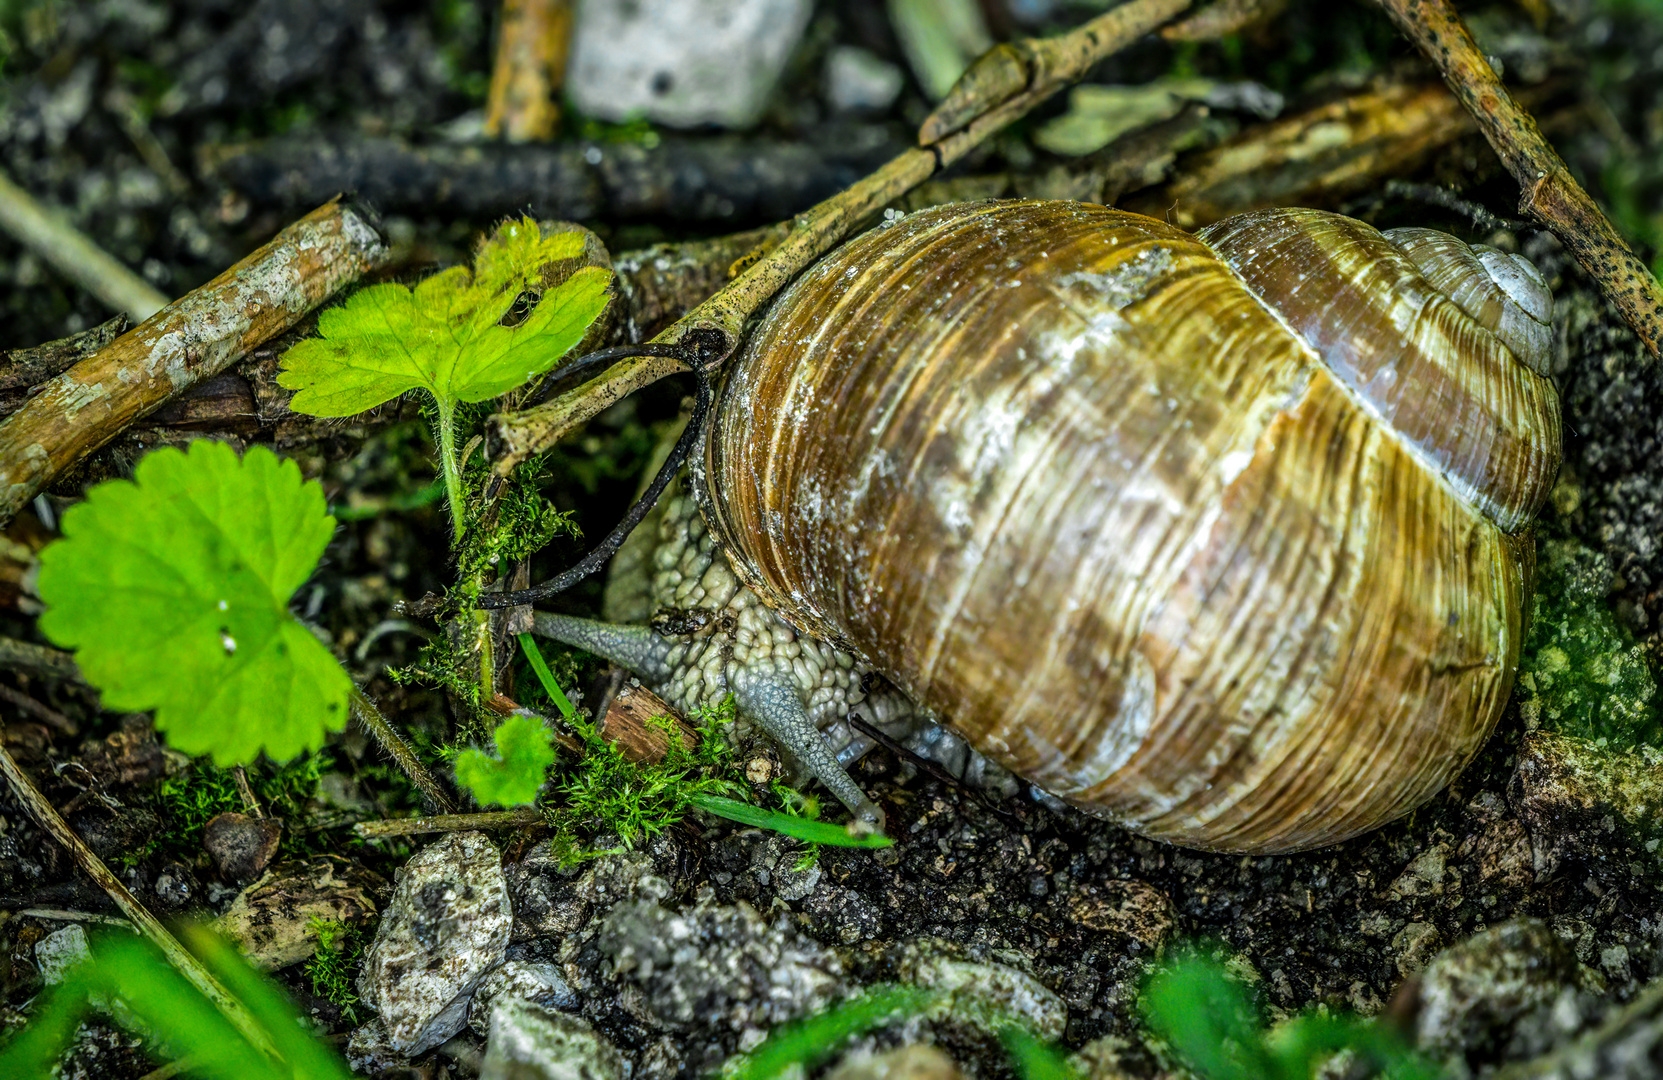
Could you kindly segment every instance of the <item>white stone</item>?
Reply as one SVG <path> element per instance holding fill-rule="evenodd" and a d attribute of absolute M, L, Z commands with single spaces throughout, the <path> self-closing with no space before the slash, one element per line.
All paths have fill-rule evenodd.
<path fill-rule="evenodd" d="M 499 854 L 484 833 L 468 832 L 451 834 L 419 852 L 405 867 L 373 942 L 367 951 L 358 984 L 359 993 L 385 1024 L 389 1044 L 399 1052 L 411 1057 L 446 1041 L 464 1027 L 473 993 L 485 972 L 503 961 L 512 928 L 512 908 Z"/>
<path fill-rule="evenodd" d="M 582 0 L 578 8 L 566 85 L 571 102 L 586 115 L 616 122 L 640 115 L 656 123 L 684 127 L 711 124 L 740 129 L 756 122 L 791 52 L 806 27 L 812 7 L 808 0 Z"/>

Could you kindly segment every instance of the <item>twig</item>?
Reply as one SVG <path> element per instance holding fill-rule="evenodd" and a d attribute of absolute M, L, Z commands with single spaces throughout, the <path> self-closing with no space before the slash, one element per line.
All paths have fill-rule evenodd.
<path fill-rule="evenodd" d="M 43 386 L 41 391 L 0 424 L 0 524 L 4 524 L 58 475 L 190 385 L 213 376 L 256 345 L 285 329 L 338 289 L 385 259 L 388 249 L 376 231 L 354 210 L 334 200 L 280 232 L 273 240 L 201 288 L 168 305 L 145 322 Z"/>
<path fill-rule="evenodd" d="M 1663 358 L 1663 286 L 1629 248 L 1590 196 L 1579 186 L 1560 157 L 1543 138 L 1534 120 L 1514 101 L 1447 0 L 1377 0 L 1403 31 L 1437 67 L 1456 97 L 1473 116 L 1500 159 L 1522 187 L 1520 208 L 1548 227 L 1561 240 L 1655 356 Z"/>
<path fill-rule="evenodd" d="M 71 653 L 45 646 L 6 637 L 0 637 L 0 668 L 25 672 L 36 676 L 85 682 Z"/>
<path fill-rule="evenodd" d="M 455 807 L 400 735 L 386 720 L 371 700 L 355 685 L 350 700 L 353 713 L 417 788 L 431 808 L 443 814 L 452 813 Z"/>
<path fill-rule="evenodd" d="M 0 171 L 0 227 L 54 266 L 60 272 L 114 309 L 127 312 L 137 320 L 147 319 L 169 302 L 168 298 L 73 227 L 58 213 L 42 204 Z"/>
<path fill-rule="evenodd" d="M 362 822 L 354 826 L 354 831 L 364 838 L 374 838 L 428 833 L 510 828 L 533 824 L 541 820 L 541 813 L 532 807 L 513 810 L 467 814 L 450 814 L 426 817 L 390 819 Z"/>
<path fill-rule="evenodd" d="M 116 916 L 63 909 L 43 908 L 23 908 L 15 912 L 16 916 L 29 917 L 45 921 L 87 922 L 118 927 L 131 930 L 134 926 L 127 919 Z"/>
<path fill-rule="evenodd" d="M 30 696 L 4 684 L 0 684 L 0 698 L 8 701 L 18 708 L 28 712 L 70 736 L 78 735 L 78 727 L 69 717 L 39 702 Z"/>
<path fill-rule="evenodd" d="M 485 135 L 513 142 L 542 141 L 553 137 L 561 112 L 555 98 L 564 77 L 572 23 L 572 0 L 505 0 L 501 8 L 501 25 L 488 97 Z"/>
<path fill-rule="evenodd" d="M 70 852 L 77 863 L 112 899 L 136 928 L 159 949 L 165 957 L 225 1018 L 257 1051 L 272 1059 L 279 1056 L 264 1030 L 248 1013 L 242 1003 L 227 991 L 160 923 L 121 883 L 37 789 L 6 750 L 0 744 L 0 771 L 15 795 L 39 825 Z"/>
<path fill-rule="evenodd" d="M 725 342 L 722 360 L 737 346 L 744 323 L 806 266 L 845 237 L 868 216 L 954 162 L 1084 72 L 1096 62 L 1156 28 L 1189 6 L 1191 0 L 1135 0 L 1069 33 L 994 50 L 972 66 L 921 130 L 921 147 L 905 151 L 872 174 L 796 218 L 789 234 L 736 280 L 653 339 L 655 343 L 678 343 L 695 331 L 716 331 Z M 642 357 L 620 363 L 588 383 L 538 408 L 496 417 L 496 427 L 504 448 L 494 468 L 503 477 L 523 460 L 548 448 L 577 426 L 631 392 L 682 369 L 677 359 Z M 950 119 L 938 120 L 946 109 Z"/>
<path fill-rule="evenodd" d="M 246 769 L 241 765 L 235 765 L 232 770 L 234 782 L 249 816 L 259 819 L 265 816 L 248 779 Z"/>

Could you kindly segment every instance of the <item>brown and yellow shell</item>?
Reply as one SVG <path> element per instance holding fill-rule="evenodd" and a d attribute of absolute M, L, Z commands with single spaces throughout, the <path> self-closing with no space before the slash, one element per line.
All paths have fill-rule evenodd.
<path fill-rule="evenodd" d="M 801 629 L 849 648 L 1007 767 L 1066 800 L 1154 838 L 1206 849 L 1277 853 L 1335 843 L 1406 813 L 1437 793 L 1479 750 L 1507 701 L 1518 656 L 1533 546 L 1527 526 L 1553 483 L 1560 457 L 1557 395 L 1538 368 L 1546 341 L 1546 289 L 1528 266 L 1420 229 L 1386 236 L 1359 222 L 1314 211 L 1266 211 L 1231 219 L 1194 236 L 1152 219 L 1083 204 L 1008 201 L 923 211 L 861 237 L 815 266 L 774 305 L 724 386 L 703 462 L 706 512 L 742 578 Z"/>

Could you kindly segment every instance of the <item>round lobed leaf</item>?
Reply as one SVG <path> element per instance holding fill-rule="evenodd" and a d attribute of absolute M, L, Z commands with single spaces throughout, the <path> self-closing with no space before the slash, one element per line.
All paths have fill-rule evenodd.
<path fill-rule="evenodd" d="M 240 458 L 225 444 L 205 440 L 193 443 L 187 452 L 165 447 L 142 458 L 131 480 L 99 484 L 63 518 L 63 539 L 42 551 L 39 591 L 49 607 L 39 621 L 48 638 L 75 651 L 78 665 L 113 710 L 155 710 L 156 724 L 175 748 L 190 754 L 211 754 L 219 765 L 251 762 L 262 751 L 280 760 L 320 746 L 327 732 L 343 727 L 352 683 L 325 647 L 288 613 L 288 600 L 313 571 L 333 531 L 320 484 L 302 481 L 298 467 L 257 446 Z"/>

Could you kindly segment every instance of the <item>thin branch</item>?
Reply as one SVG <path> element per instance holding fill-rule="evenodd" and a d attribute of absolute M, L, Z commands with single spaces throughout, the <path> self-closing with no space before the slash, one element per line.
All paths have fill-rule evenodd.
<path fill-rule="evenodd" d="M 695 331 L 716 332 L 726 345 L 713 360 L 724 359 L 739 342 L 742 326 L 797 273 L 844 238 L 872 214 L 966 154 L 1104 58 L 1157 28 L 1190 6 L 1191 0 L 1136 0 L 1057 38 L 1020 43 L 1016 60 L 1035 65 L 1018 70 L 1010 65 L 1010 54 L 997 49 L 973 66 L 936 112 L 950 110 L 951 132 L 903 153 L 851 187 L 797 217 L 786 237 L 738 278 L 652 340 L 656 343 L 676 343 Z M 503 477 L 526 458 L 543 451 L 585 421 L 633 391 L 684 368 L 678 360 L 660 357 L 643 357 L 622 362 L 590 382 L 538 408 L 494 418 L 504 449 L 494 468 Z M 931 135 L 948 124 L 932 118 L 924 128 Z"/>
<path fill-rule="evenodd" d="M 150 319 L 57 377 L 0 424 L 0 525 L 5 523 L 61 473 L 191 385 L 219 373 L 248 350 L 285 329 L 341 287 L 386 259 L 387 247 L 377 232 L 354 210 L 334 200 L 283 230 L 270 242 L 203 287 L 168 305 Z"/>
<path fill-rule="evenodd" d="M 252 1046 L 268 1057 L 276 1059 L 279 1055 L 263 1029 L 248 1013 L 240 1001 L 228 992 L 161 924 L 121 883 L 31 782 L 0 743 L 0 770 L 14 794 L 40 826 L 70 852 L 78 864 L 112 899 L 136 928 L 159 949 L 172 966 L 203 995 Z"/>
<path fill-rule="evenodd" d="M 1447 0 L 1378 0 L 1381 6 L 1439 70 L 1456 97 L 1473 116 L 1494 150 L 1522 188 L 1520 207 L 1558 236 L 1655 357 L 1663 357 L 1663 286 L 1633 252 L 1541 134 L 1533 118 L 1515 102 Z"/>
<path fill-rule="evenodd" d="M 426 817 L 387 819 L 363 822 L 354 825 L 354 831 L 363 838 L 375 838 L 426 833 L 510 828 L 533 824 L 541 820 L 541 813 L 532 807 L 513 810 L 467 814 L 450 814 Z"/>
<path fill-rule="evenodd" d="M 168 303 L 168 298 L 76 229 L 58 212 L 40 203 L 0 170 L 0 227 L 55 267 L 61 273 L 115 310 L 124 311 L 139 321 L 149 318 Z"/>

